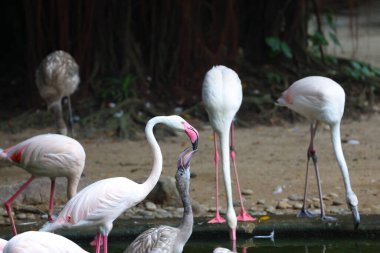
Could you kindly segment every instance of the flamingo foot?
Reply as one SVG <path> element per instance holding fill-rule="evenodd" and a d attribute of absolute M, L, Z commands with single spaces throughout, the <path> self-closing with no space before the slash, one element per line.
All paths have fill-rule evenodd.
<path fill-rule="evenodd" d="M 244 210 L 242 210 L 240 214 L 237 216 L 237 220 L 240 221 L 254 221 L 257 219 L 253 217 Z"/>
<path fill-rule="evenodd" d="M 324 222 L 333 222 L 337 220 L 337 218 L 330 216 L 323 215 L 322 217 L 321 215 L 321 220 Z"/>
<path fill-rule="evenodd" d="M 225 223 L 226 221 L 224 218 L 219 215 L 219 213 L 217 213 L 215 217 L 207 222 L 210 224 L 219 223 Z"/>
<path fill-rule="evenodd" d="M 297 215 L 297 217 L 302 218 L 313 218 L 318 216 L 318 214 L 315 214 L 309 211 L 304 208 L 303 207 Z"/>

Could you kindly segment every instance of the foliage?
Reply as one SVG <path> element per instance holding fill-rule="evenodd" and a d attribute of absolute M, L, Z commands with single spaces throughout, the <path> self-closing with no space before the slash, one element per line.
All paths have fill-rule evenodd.
<path fill-rule="evenodd" d="M 280 40 L 279 38 L 275 37 L 268 37 L 264 39 L 267 45 L 268 45 L 271 50 L 271 54 L 273 58 L 274 57 L 280 55 L 284 55 L 286 58 L 291 59 L 293 56 L 290 48 L 286 42 Z"/>
<path fill-rule="evenodd" d="M 350 66 L 346 68 L 346 73 L 350 76 L 356 80 L 361 81 L 365 81 L 371 78 L 376 77 L 380 77 L 380 69 L 372 66 L 368 64 L 353 60 L 350 61 Z"/>
<path fill-rule="evenodd" d="M 101 97 L 106 100 L 110 100 L 114 102 L 120 102 L 126 99 L 130 96 L 131 96 L 131 89 L 134 84 L 136 80 L 135 76 L 131 74 L 127 74 L 124 78 L 120 79 L 112 77 L 106 78 L 105 80 L 106 88 L 104 88 L 101 92 Z"/>

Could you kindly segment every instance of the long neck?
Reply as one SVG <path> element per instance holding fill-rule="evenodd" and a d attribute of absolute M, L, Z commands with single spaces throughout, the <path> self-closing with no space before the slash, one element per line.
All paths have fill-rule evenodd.
<path fill-rule="evenodd" d="M 342 149 L 341 143 L 340 130 L 340 123 L 336 123 L 336 124 L 330 126 L 331 130 L 331 139 L 334 151 L 335 156 L 342 174 L 346 191 L 346 194 L 352 192 L 348 169 L 344 156 Z"/>
<path fill-rule="evenodd" d="M 146 137 L 149 145 L 150 145 L 153 155 L 153 166 L 150 174 L 146 181 L 141 185 L 144 187 L 142 187 L 145 192 L 146 195 L 148 195 L 157 183 L 161 174 L 162 170 L 163 160 L 161 150 L 155 137 L 153 133 L 153 127 L 158 123 L 162 122 L 163 118 L 161 117 L 156 117 L 150 120 L 149 120 L 146 126 L 145 131 Z"/>
<path fill-rule="evenodd" d="M 193 215 L 190 197 L 189 194 L 189 180 L 184 180 L 187 182 L 183 182 L 183 187 L 180 187 L 184 190 L 181 190 L 177 187 L 179 190 L 180 196 L 183 204 L 184 210 L 184 212 L 180 226 L 179 225 L 180 232 L 178 236 L 180 240 L 178 241 L 182 241 L 185 242 L 188 240 L 192 233 L 193 225 Z"/>
<path fill-rule="evenodd" d="M 226 212 L 228 226 L 231 228 L 236 228 L 237 223 L 236 214 L 234 210 L 233 203 L 232 191 L 231 186 L 230 160 L 229 133 L 230 129 L 229 127 L 219 133 L 220 141 L 222 164 L 223 175 L 226 193 L 227 203 L 227 214 Z"/>

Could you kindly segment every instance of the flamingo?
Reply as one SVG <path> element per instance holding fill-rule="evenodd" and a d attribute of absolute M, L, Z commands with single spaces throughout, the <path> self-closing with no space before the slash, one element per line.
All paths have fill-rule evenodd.
<path fill-rule="evenodd" d="M 80 178 L 85 165 L 85 152 L 82 146 L 78 141 L 66 136 L 58 134 L 43 134 L 32 137 L 4 150 L 0 154 L 0 160 L 7 161 L 17 166 L 22 168 L 32 175 L 4 204 L 11 223 L 13 235 L 17 235 L 17 231 L 12 213 L 12 203 L 21 192 L 37 177 L 49 177 L 51 181 L 48 219 L 51 220 L 54 206 L 54 201 L 55 179 L 58 177 L 67 177 L 67 196 L 70 200 L 76 193 Z"/>
<path fill-rule="evenodd" d="M 107 253 L 107 243 L 108 235 L 112 229 L 113 225 L 113 221 L 127 209 L 134 206 L 145 199 L 157 183 L 162 171 L 162 153 L 157 141 L 153 133 L 153 128 L 156 124 L 161 123 L 177 131 L 185 132 L 193 145 L 193 149 L 197 149 L 198 137 L 198 133 L 196 129 L 179 116 L 174 115 L 170 116 L 158 116 L 149 120 L 145 129 L 146 136 L 153 153 L 153 167 L 151 173 L 144 183 L 139 184 L 125 177 L 116 177 L 101 180 L 89 185 L 76 194 L 63 208 L 56 220 L 51 223 L 46 223 L 41 229 L 41 231 L 54 231 L 61 228 L 91 228 L 95 227 L 98 231 L 96 239 L 96 252 L 99 253 L 101 243 L 103 243 L 103 252 Z"/>
<path fill-rule="evenodd" d="M 207 72 L 203 82 L 202 95 L 203 102 L 208 113 L 209 119 L 214 132 L 213 134 L 214 140 L 214 157 L 216 185 L 216 217 L 212 219 L 208 223 L 222 223 L 226 220 L 219 215 L 219 202 L 218 198 L 219 192 L 218 172 L 219 154 L 217 144 L 217 138 L 219 138 L 221 149 L 222 166 L 227 200 L 227 224 L 229 228 L 230 240 L 236 240 L 236 233 L 237 221 L 254 221 L 254 218 L 249 215 L 245 210 L 241 193 L 236 164 L 236 155 L 234 149 L 234 126 L 233 119 L 240 107 L 242 102 L 242 89 L 241 82 L 236 72 L 224 66 L 216 66 Z M 234 169 L 240 201 L 241 208 L 241 212 L 237 218 L 233 205 L 230 172 L 230 165 L 229 150 L 233 163 Z"/>
<path fill-rule="evenodd" d="M 21 233 L 13 237 L 5 246 L 3 253 L 60 253 L 89 253 L 70 240 L 60 235 L 55 234 L 47 232 L 31 231 Z"/>
<path fill-rule="evenodd" d="M 3 253 L 3 250 L 5 246 L 8 241 L 4 239 L 0 238 L 0 253 Z"/>
<path fill-rule="evenodd" d="M 321 211 L 320 217 L 324 221 L 332 221 L 337 220 L 333 217 L 326 216 L 323 204 L 322 193 L 317 162 L 316 150 L 314 148 L 314 139 L 319 123 L 324 122 L 330 126 L 331 138 L 334 154 L 343 177 L 345 187 L 346 199 L 347 204 L 353 215 L 355 228 L 357 228 L 360 222 L 360 217 L 358 209 L 358 199 L 352 189 L 348 169 L 342 149 L 340 133 L 340 126 L 342 117 L 344 112 L 345 98 L 345 93 L 342 87 L 337 83 L 331 79 L 319 76 L 309 76 L 294 82 L 288 89 L 283 92 L 281 97 L 277 101 L 280 106 L 285 106 L 307 118 L 311 122 L 310 127 L 310 133 L 311 137 L 307 153 L 307 161 L 306 174 L 303 205 L 298 215 L 300 217 L 313 217 L 315 216 L 306 209 L 306 198 L 309 164 L 310 158 L 313 162 L 317 181 Z"/>
<path fill-rule="evenodd" d="M 161 252 L 182 253 L 184 245 L 185 245 L 192 233 L 193 223 L 193 216 L 190 198 L 189 195 L 190 171 L 190 160 L 195 151 L 191 151 L 187 153 L 188 148 L 179 155 L 178 160 L 177 171 L 175 176 L 177 189 L 180 194 L 184 209 L 184 213 L 179 227 L 173 227 L 162 225 L 158 227 L 149 229 L 138 236 L 128 247 L 124 252 L 125 253 Z"/>
<path fill-rule="evenodd" d="M 67 135 L 67 127 L 63 118 L 61 101 L 63 97 L 68 97 L 68 102 L 70 118 L 70 122 L 72 125 L 72 117 L 70 97 L 78 87 L 80 81 L 79 72 L 79 67 L 74 58 L 69 53 L 59 50 L 51 53 L 44 58 L 36 71 L 36 83 L 41 97 L 43 98 L 47 105 L 48 109 L 54 113 L 55 117 L 57 132 L 64 135 Z"/>

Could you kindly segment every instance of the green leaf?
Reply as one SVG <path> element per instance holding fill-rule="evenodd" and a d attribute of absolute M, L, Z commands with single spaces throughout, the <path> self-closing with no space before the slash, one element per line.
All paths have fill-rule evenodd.
<path fill-rule="evenodd" d="M 274 37 L 267 37 L 265 40 L 266 44 L 270 47 L 273 52 L 279 52 L 280 50 L 280 40 L 278 38 Z"/>
<path fill-rule="evenodd" d="M 288 45 L 287 43 L 283 42 L 281 42 L 281 50 L 286 57 L 290 59 L 292 58 L 292 54 L 291 50 Z"/>

